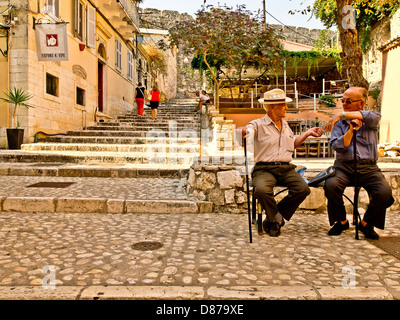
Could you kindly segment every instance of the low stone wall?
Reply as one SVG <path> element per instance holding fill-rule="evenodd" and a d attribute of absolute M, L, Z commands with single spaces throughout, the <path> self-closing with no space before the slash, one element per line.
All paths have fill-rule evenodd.
<path fill-rule="evenodd" d="M 247 212 L 246 178 L 244 169 L 244 165 L 208 164 L 193 164 L 189 171 L 187 191 L 201 201 L 209 201 L 213 203 L 213 212 L 243 213 Z M 300 209 L 321 211 L 326 210 L 326 199 L 323 188 L 311 188 L 311 193 L 303 202 L 299 207 Z M 395 172 L 384 172 L 385 177 L 392 189 L 395 202 L 388 210 L 388 212 L 400 209 L 400 192 L 399 188 L 400 182 L 400 174 Z M 359 197 L 359 207 L 361 215 L 365 211 L 369 202 L 369 198 L 367 192 L 362 188 Z M 347 188 L 345 193 L 352 201 L 354 197 L 354 188 Z M 310 179 L 318 173 L 311 171 L 306 173 L 306 178 Z M 345 204 L 350 213 L 351 211 L 351 203 L 345 198 Z M 287 194 L 284 192 L 277 196 L 277 202 Z M 276 187 L 276 193 L 284 188 Z"/>

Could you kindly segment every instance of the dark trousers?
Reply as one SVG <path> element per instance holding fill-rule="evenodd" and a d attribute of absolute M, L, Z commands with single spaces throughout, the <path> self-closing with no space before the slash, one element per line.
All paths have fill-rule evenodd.
<path fill-rule="evenodd" d="M 295 166 L 291 164 L 287 165 L 265 165 L 255 164 L 252 174 L 253 185 L 255 188 L 255 195 L 262 207 L 266 211 L 267 219 L 271 222 L 282 222 L 282 217 L 289 221 L 290 219 L 298 207 L 310 193 L 310 190 L 307 184 L 304 180 L 295 170 Z M 289 188 L 288 193 L 278 204 L 274 197 L 274 186 L 281 186 Z"/>
<path fill-rule="evenodd" d="M 381 229 L 384 229 L 386 212 L 386 208 L 390 207 L 393 203 L 392 191 L 384 176 L 377 165 L 359 165 L 357 167 L 357 186 L 362 187 L 366 190 L 370 198 L 370 202 L 363 218 L 365 222 Z M 336 160 L 334 165 L 336 170 L 335 176 L 328 178 L 325 182 L 324 188 L 326 197 L 328 201 L 328 213 L 330 226 L 337 221 L 342 221 L 346 220 L 346 212 L 343 199 L 343 193 L 346 187 L 354 185 L 354 171 L 353 164 Z"/>

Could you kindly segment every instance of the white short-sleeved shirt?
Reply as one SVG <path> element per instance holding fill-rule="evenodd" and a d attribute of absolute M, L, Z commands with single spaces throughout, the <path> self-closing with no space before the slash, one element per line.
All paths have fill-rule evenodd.
<path fill-rule="evenodd" d="M 207 94 L 203 95 L 205 94 L 200 94 L 199 96 L 201 100 L 205 102 L 209 100 L 210 99 L 208 95 Z"/>
<path fill-rule="evenodd" d="M 281 132 L 267 114 L 265 117 L 251 121 L 249 123 L 246 127 L 249 129 L 250 133 L 254 133 L 254 159 L 255 163 L 260 162 L 290 162 L 293 158 L 295 138 L 293 132 L 286 121 L 282 119 L 282 128 Z"/>

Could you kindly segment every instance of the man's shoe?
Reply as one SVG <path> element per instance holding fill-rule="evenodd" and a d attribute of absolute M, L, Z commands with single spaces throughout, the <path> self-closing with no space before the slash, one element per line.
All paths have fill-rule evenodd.
<path fill-rule="evenodd" d="M 349 229 L 349 221 L 347 221 L 344 225 L 339 221 L 337 221 L 333 227 L 329 230 L 328 235 L 332 236 L 336 236 L 340 235 L 343 231 Z"/>
<path fill-rule="evenodd" d="M 268 232 L 271 237 L 278 237 L 280 234 L 280 230 L 281 228 L 280 223 L 276 222 L 271 222 L 273 223 L 269 223 L 269 232 Z"/>
<path fill-rule="evenodd" d="M 374 231 L 374 227 L 372 225 L 368 224 L 365 226 L 364 226 L 360 223 L 359 222 L 358 229 L 363 233 L 365 237 L 373 240 L 377 240 L 379 239 L 379 235 Z"/>

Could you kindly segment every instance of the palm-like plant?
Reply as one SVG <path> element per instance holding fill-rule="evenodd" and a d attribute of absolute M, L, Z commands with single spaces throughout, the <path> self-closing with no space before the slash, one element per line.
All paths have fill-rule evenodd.
<path fill-rule="evenodd" d="M 33 96 L 25 92 L 24 90 L 15 88 L 13 90 L 9 89 L 5 92 L 2 93 L 7 97 L 5 98 L 0 98 L 2 100 L 7 103 L 14 104 L 14 108 L 12 120 L 12 126 L 10 127 L 18 127 L 16 126 L 15 126 L 15 122 L 16 112 L 19 105 L 29 108 L 33 108 L 34 107 L 27 104 L 26 105 L 26 101 L 30 100 Z"/>

